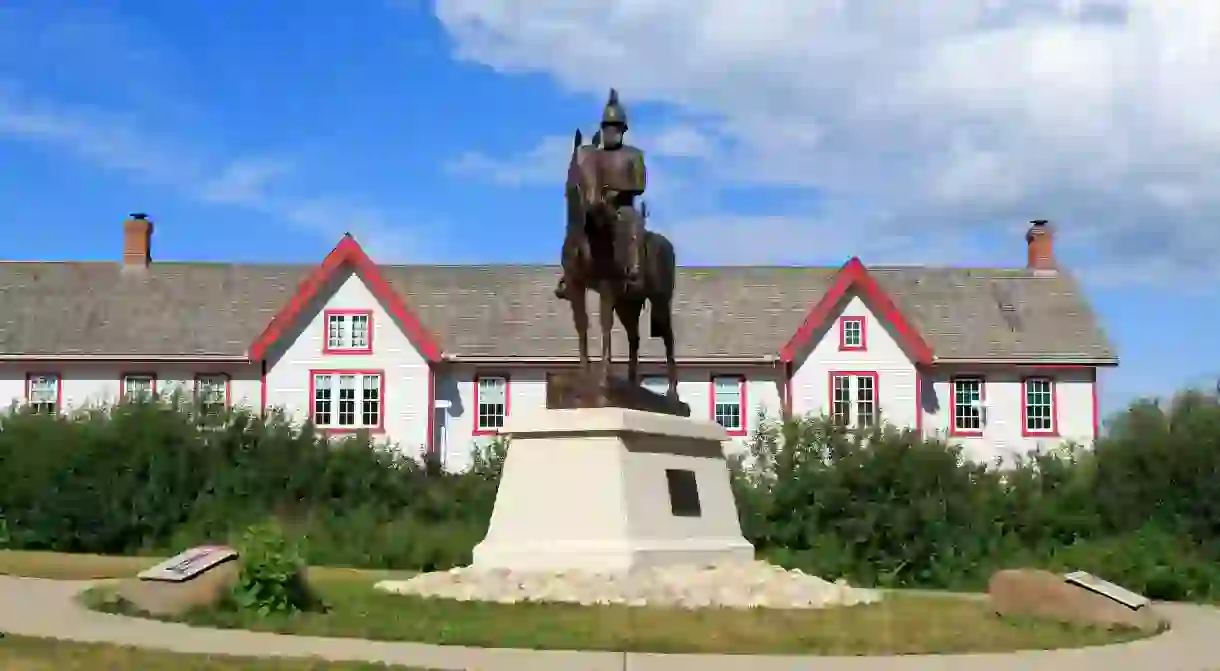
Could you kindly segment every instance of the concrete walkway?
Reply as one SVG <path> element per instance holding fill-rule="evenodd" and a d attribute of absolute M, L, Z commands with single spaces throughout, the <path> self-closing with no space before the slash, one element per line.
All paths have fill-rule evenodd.
<path fill-rule="evenodd" d="M 192 627 L 177 624 L 92 612 L 76 603 L 74 596 L 94 583 L 0 576 L 0 632 L 83 642 L 102 642 L 187 653 L 203 653 L 261 657 L 316 657 L 338 661 L 371 661 L 439 669 L 494 671 L 675 671 L 693 669 L 704 671 L 794 671 L 801 668 L 822 671 L 1019 671 L 1220 671 L 1220 610 L 1200 606 L 1161 605 L 1160 610 L 1172 619 L 1173 629 L 1159 636 L 1122 645 L 1055 651 L 1035 651 L 1010 654 L 880 657 L 830 657 L 669 655 L 487 649 L 298 636 Z"/>

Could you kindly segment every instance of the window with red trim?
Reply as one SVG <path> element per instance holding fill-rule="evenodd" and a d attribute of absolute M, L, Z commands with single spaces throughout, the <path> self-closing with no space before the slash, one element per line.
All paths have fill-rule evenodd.
<path fill-rule="evenodd" d="M 831 403 L 830 414 L 836 424 L 853 428 L 864 428 L 876 425 L 879 418 L 878 374 L 874 372 L 830 372 Z"/>
<path fill-rule="evenodd" d="M 509 411 L 509 378 L 505 375 L 476 376 L 474 381 L 475 393 L 475 407 L 476 413 L 474 431 L 475 435 L 484 435 L 498 432 L 503 427 Z"/>
<path fill-rule="evenodd" d="M 206 416 L 217 416 L 223 414 L 229 404 L 229 376 L 224 374 L 200 374 L 195 377 L 195 399 L 200 412 Z"/>
<path fill-rule="evenodd" d="M 1055 400 L 1055 387 L 1052 379 L 1044 377 L 1026 378 L 1023 382 L 1023 430 L 1025 435 L 1053 435 L 1057 433 Z"/>
<path fill-rule="evenodd" d="M 147 400 L 152 398 L 157 394 L 156 385 L 156 376 L 152 374 L 128 374 L 123 376 L 122 385 L 124 398 L 128 400 Z"/>
<path fill-rule="evenodd" d="M 711 383 L 711 411 L 712 419 L 723 427 L 731 435 L 746 435 L 746 394 L 745 377 L 736 375 L 713 376 Z"/>
<path fill-rule="evenodd" d="M 312 408 L 311 418 L 315 426 L 326 429 L 353 430 L 361 429 L 372 430 L 382 430 L 384 417 L 384 377 L 380 371 L 311 371 Z"/>
<path fill-rule="evenodd" d="M 367 354 L 372 352 L 372 310 L 325 310 L 324 315 L 326 333 L 325 338 L 324 353 L 337 354 Z"/>
<path fill-rule="evenodd" d="M 37 414 L 44 414 L 53 415 L 60 411 L 61 381 L 59 375 L 55 373 L 40 373 L 27 376 L 27 402 L 31 411 Z"/>
<path fill-rule="evenodd" d="M 985 382 L 983 378 L 962 376 L 950 379 L 952 416 L 950 430 L 951 435 L 964 436 L 982 436 L 985 424 L 984 408 L 985 392 Z"/>
<path fill-rule="evenodd" d="M 866 349 L 865 317 L 841 317 L 839 323 L 840 351 L 861 351 Z"/>

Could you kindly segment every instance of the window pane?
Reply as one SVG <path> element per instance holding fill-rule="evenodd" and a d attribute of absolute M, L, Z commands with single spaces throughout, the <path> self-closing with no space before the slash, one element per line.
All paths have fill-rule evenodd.
<path fill-rule="evenodd" d="M 363 382 L 361 412 L 362 416 L 361 420 L 363 425 L 367 427 L 375 427 L 380 425 L 380 388 L 381 378 L 377 375 L 364 375 Z"/>
<path fill-rule="evenodd" d="M 152 395 L 153 385 L 153 378 L 150 376 L 127 376 L 124 381 L 124 386 L 126 393 L 129 398 L 148 398 Z"/>
<path fill-rule="evenodd" d="M 226 394 L 227 378 L 222 375 L 207 375 L 197 378 L 197 396 L 201 411 L 205 414 L 220 414 L 226 406 Z"/>
<path fill-rule="evenodd" d="M 330 315 L 328 319 L 328 347 L 334 349 L 340 349 L 345 347 L 347 343 L 345 330 L 346 322 L 346 317 L 343 315 Z"/>
<path fill-rule="evenodd" d="M 728 430 L 741 430 L 743 426 L 742 421 L 742 409 L 741 404 L 742 382 L 741 378 L 727 376 L 714 378 L 713 383 L 713 410 L 714 420 Z"/>
<path fill-rule="evenodd" d="M 503 428 L 506 413 L 507 379 L 502 377 L 483 377 L 478 379 L 478 428 L 482 430 L 491 430 Z"/>
<path fill-rule="evenodd" d="M 851 397 L 850 392 L 850 378 L 843 376 L 834 376 L 832 383 L 833 388 L 832 409 L 832 417 L 834 422 L 841 426 L 849 426 L 851 421 L 850 414 Z"/>
<path fill-rule="evenodd" d="M 1030 379 L 1026 381 L 1025 408 L 1027 431 L 1036 432 L 1048 432 L 1053 430 L 1053 382 L 1048 379 Z"/>
<path fill-rule="evenodd" d="M 876 422 L 876 398 L 875 379 L 870 376 L 858 376 L 854 378 L 857 386 L 857 426 L 862 427 L 873 426 Z"/>
<path fill-rule="evenodd" d="M 859 347 L 862 343 L 862 323 L 858 320 L 847 320 L 842 323 L 844 345 L 850 347 Z"/>
<path fill-rule="evenodd" d="M 982 411 L 979 405 L 982 399 L 983 382 L 976 378 L 958 378 L 953 381 L 953 405 L 954 425 L 955 429 L 965 431 L 980 431 L 982 427 Z"/>
<path fill-rule="evenodd" d="M 29 384 L 29 403 L 33 412 L 40 414 L 53 414 L 57 412 L 58 392 L 58 375 L 38 375 L 30 377 Z"/>
<path fill-rule="evenodd" d="M 315 375 L 314 404 L 314 423 L 319 426 L 330 426 L 332 421 L 332 391 L 333 377 L 329 375 Z"/>
<path fill-rule="evenodd" d="M 368 315 L 355 315 L 351 317 L 352 321 L 351 330 L 351 347 L 357 349 L 368 347 Z"/>
<path fill-rule="evenodd" d="M 349 375 L 340 375 L 339 380 L 338 409 L 338 425 L 346 427 L 355 425 L 356 396 L 355 392 L 356 382 L 355 376 Z"/>

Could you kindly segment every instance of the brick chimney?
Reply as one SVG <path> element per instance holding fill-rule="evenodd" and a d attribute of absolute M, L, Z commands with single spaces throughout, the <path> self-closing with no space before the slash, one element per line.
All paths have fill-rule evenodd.
<path fill-rule="evenodd" d="M 1039 219 L 1031 221 L 1031 225 L 1026 234 L 1027 250 L 1027 268 L 1037 273 L 1057 273 L 1057 264 L 1054 253 L 1053 237 L 1053 230 L 1048 221 Z"/>
<path fill-rule="evenodd" d="M 123 258 L 122 263 L 125 268 L 146 267 L 151 263 L 151 240 L 153 232 L 153 224 L 144 213 L 133 213 L 123 223 Z"/>

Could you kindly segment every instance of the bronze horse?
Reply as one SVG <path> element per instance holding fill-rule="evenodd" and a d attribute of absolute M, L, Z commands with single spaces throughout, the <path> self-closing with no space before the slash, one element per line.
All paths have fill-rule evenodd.
<path fill-rule="evenodd" d="M 626 332 L 629 348 L 628 380 L 633 387 L 639 385 L 638 364 L 640 337 L 640 317 L 646 302 L 650 305 L 650 337 L 659 337 L 664 341 L 668 382 L 667 398 L 677 400 L 677 377 L 671 307 L 675 287 L 676 263 L 673 244 L 661 234 L 646 230 L 641 245 L 640 283 L 629 289 L 622 261 L 625 244 L 616 225 L 616 214 L 603 197 L 597 152 L 591 147 L 582 147 L 582 133 L 577 129 L 566 183 L 567 225 L 562 264 L 567 289 L 565 298 L 570 301 L 579 341 L 580 363 L 586 371 L 591 369 L 588 348 L 589 317 L 587 307 L 587 291 L 592 288 L 600 297 L 602 384 L 610 383 L 611 335 L 616 313 Z M 641 214 L 647 215 L 642 204 Z"/>

